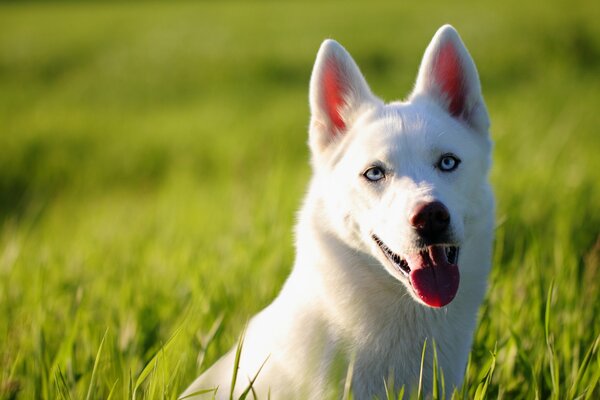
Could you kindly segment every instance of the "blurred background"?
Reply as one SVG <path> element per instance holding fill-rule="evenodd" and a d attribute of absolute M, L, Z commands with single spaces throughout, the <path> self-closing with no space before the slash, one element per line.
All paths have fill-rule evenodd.
<path fill-rule="evenodd" d="M 600 331 L 600 155 L 600 4 L 596 1 L 506 1 L 500 2 L 328 2 L 222 1 L 185 2 L 15 1 L 0 4 L 0 398 L 80 398 L 90 391 L 96 397 L 175 397 L 194 376 L 230 347 L 247 319 L 276 295 L 293 262 L 293 223 L 310 175 L 307 146 L 308 80 L 318 47 L 325 38 L 335 38 L 351 52 L 376 94 L 389 101 L 403 98 L 410 92 L 423 51 L 439 26 L 449 22 L 457 28 L 478 66 L 484 94 L 491 115 L 495 152 L 491 177 L 498 200 L 498 224 L 494 268 L 473 351 L 467 387 L 471 395 L 489 370 L 491 351 L 497 365 L 488 389 L 492 394 L 521 398 L 598 394 L 600 360 L 593 347 Z"/>

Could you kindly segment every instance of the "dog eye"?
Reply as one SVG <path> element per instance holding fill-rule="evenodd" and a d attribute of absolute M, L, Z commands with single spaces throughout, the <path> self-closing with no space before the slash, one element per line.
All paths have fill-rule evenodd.
<path fill-rule="evenodd" d="M 370 181 L 374 181 L 372 182 L 378 181 L 384 178 L 385 177 L 385 173 L 383 169 L 381 167 L 373 166 L 365 171 L 363 174 L 364 177 Z"/>
<path fill-rule="evenodd" d="M 438 168 L 442 171 L 446 172 L 450 172 L 456 169 L 460 163 L 462 161 L 452 154 L 444 154 L 439 160 L 437 164 L 437 168 Z"/>

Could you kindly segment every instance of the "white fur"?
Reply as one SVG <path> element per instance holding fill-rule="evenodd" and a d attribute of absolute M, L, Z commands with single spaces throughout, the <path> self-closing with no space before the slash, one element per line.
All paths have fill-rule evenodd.
<path fill-rule="evenodd" d="M 333 383 L 337 391 L 349 363 L 353 360 L 352 388 L 355 399 L 369 399 L 376 395 L 384 397 L 384 381 L 394 380 L 396 389 L 405 384 L 408 391 L 413 390 L 418 382 L 423 342 L 435 340 L 438 358 L 448 392 L 461 385 L 476 323 L 477 312 L 484 295 L 490 266 L 493 229 L 493 198 L 487 179 L 490 162 L 491 144 L 488 132 L 489 123 L 475 65 L 455 30 L 445 25 L 436 34 L 425 53 L 414 90 L 408 101 L 385 104 L 374 96 L 350 55 L 336 41 L 326 40 L 318 53 L 310 85 L 311 122 L 310 137 L 314 175 L 300 213 L 296 231 L 297 257 L 291 274 L 277 298 L 251 320 L 246 333 L 235 392 L 238 397 L 264 363 L 253 388 L 259 398 L 324 398 Z M 408 251 L 415 247 L 415 235 L 408 221 L 408 214 L 417 202 L 441 200 L 450 212 L 453 237 L 460 246 L 460 286 L 454 301 L 440 309 L 429 308 L 414 295 L 408 282 L 395 272 L 371 237 L 374 232 L 394 251 Z M 456 48 L 466 89 L 464 111 L 458 116 L 448 113 L 448 96 L 440 91 L 431 71 L 435 70 L 437 48 L 449 41 Z M 235 347 L 197 379 L 183 395 L 218 386 L 217 398 L 229 398 Z M 327 63 L 335 63 L 339 75 L 339 86 L 344 89 L 344 106 L 339 110 L 345 124 L 343 129 L 333 126 L 326 108 L 322 76 Z M 449 152 L 458 155 L 462 161 L 460 168 L 450 174 L 433 168 L 440 155 Z M 383 163 L 389 171 L 384 182 L 368 183 L 361 174 L 375 162 Z M 431 391 L 432 356 L 430 351 L 425 359 L 424 390 Z M 342 374 L 334 375 L 341 364 Z"/>

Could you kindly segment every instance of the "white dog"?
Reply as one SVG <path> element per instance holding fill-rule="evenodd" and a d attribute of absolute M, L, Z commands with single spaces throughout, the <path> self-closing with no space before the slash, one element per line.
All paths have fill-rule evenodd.
<path fill-rule="evenodd" d="M 218 399 L 241 395 L 254 379 L 252 389 L 258 399 L 325 398 L 349 384 L 355 399 L 385 397 L 386 386 L 413 391 L 418 386 L 424 340 L 436 343 L 438 364 L 444 379 L 447 394 L 462 383 L 478 311 L 484 295 L 491 259 L 494 219 L 494 197 L 487 181 L 491 150 L 488 115 L 475 65 L 455 29 L 447 25 L 438 30 L 424 54 L 415 86 L 407 101 L 386 104 L 373 95 L 353 59 L 335 40 L 325 40 L 318 53 L 310 83 L 311 123 L 309 137 L 314 175 L 299 217 L 296 233 L 297 256 L 293 270 L 277 299 L 248 322 L 235 387 L 231 388 L 236 352 L 235 347 L 195 381 L 182 396 L 214 387 Z M 423 390 L 432 391 L 432 351 L 424 356 Z"/>

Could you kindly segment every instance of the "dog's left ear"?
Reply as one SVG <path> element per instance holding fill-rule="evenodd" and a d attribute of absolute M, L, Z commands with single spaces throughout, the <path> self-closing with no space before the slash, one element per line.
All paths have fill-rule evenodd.
<path fill-rule="evenodd" d="M 421 96 L 426 96 L 434 100 L 451 115 L 464 121 L 476 131 L 486 133 L 489 128 L 489 116 L 481 92 L 480 80 L 474 62 L 462 41 L 457 31 L 450 25 L 444 25 L 437 31 L 425 52 L 419 71 L 414 91 L 411 96 L 411 100 Z"/>
<path fill-rule="evenodd" d="M 360 70 L 348 52 L 334 40 L 328 39 L 323 42 L 317 55 L 310 82 L 310 92 L 309 96 L 311 112 L 310 135 L 309 142 L 313 155 L 317 156 L 325 152 L 344 135 L 348 132 L 354 121 L 364 107 L 375 104 L 378 100 L 372 94 Z"/>

